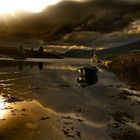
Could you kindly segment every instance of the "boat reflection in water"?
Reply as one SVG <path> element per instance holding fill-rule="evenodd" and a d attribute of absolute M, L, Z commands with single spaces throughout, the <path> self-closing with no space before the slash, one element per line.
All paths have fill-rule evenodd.
<path fill-rule="evenodd" d="M 79 74 L 77 78 L 77 82 L 79 83 L 81 87 L 85 88 L 86 87 L 94 84 L 97 83 L 98 79 L 97 72 L 98 72 L 98 68 L 96 67 L 83 67 L 79 69 L 78 72 Z"/>

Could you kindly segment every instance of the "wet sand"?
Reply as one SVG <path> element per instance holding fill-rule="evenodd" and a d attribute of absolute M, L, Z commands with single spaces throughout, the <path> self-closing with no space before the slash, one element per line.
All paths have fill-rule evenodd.
<path fill-rule="evenodd" d="M 77 70 L 81 67 L 89 64 L 89 60 L 76 59 L 50 60 L 39 62 L 42 60 L 30 60 L 27 62 L 15 62 L 11 65 L 8 65 L 12 60 L 3 63 L 1 59 L 0 80 L 0 139 L 3 140 L 72 140 L 70 139 L 79 140 L 140 140 L 140 92 L 129 89 L 129 86 L 118 80 L 116 76 L 112 73 L 102 69 L 99 70 L 98 74 L 98 82 L 92 85 L 82 88 L 77 81 L 78 74 Z"/>

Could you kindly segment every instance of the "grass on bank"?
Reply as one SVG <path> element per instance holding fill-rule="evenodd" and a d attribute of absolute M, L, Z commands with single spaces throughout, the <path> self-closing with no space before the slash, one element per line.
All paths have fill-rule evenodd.
<path fill-rule="evenodd" d="M 140 53 L 136 54 L 130 53 L 128 54 L 126 54 L 118 56 L 114 61 L 111 67 L 112 69 L 119 77 L 127 82 L 135 88 L 139 88 L 140 90 Z"/>

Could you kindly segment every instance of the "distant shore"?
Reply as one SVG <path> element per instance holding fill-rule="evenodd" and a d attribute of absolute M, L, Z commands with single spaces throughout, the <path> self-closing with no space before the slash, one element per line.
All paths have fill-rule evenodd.
<path fill-rule="evenodd" d="M 49 52 L 45 50 L 44 52 L 42 45 L 38 50 L 33 50 L 33 48 L 29 48 L 29 49 L 22 47 L 24 46 L 14 47 L 10 48 L 12 47 L 4 47 L 6 46 L 2 47 L 1 45 L 0 50 L 0 57 L 3 58 L 8 58 L 21 59 L 23 60 L 27 58 L 51 58 L 62 59 L 62 57 L 58 55 L 53 52 Z M 41 47 L 42 49 L 42 50 L 40 49 Z"/>

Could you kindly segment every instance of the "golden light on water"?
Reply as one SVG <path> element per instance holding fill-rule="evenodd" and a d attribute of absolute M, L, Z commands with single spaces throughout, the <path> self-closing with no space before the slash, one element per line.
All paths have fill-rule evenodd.
<path fill-rule="evenodd" d="M 57 3 L 62 0 L 0 0 L 0 12 L 1 16 L 3 14 L 13 14 L 20 11 L 25 12 L 40 12 L 49 5 L 52 5 Z"/>
<path fill-rule="evenodd" d="M 8 110 L 4 110 L 6 106 L 5 105 L 5 100 L 1 95 L 0 97 L 0 119 L 4 119 L 5 115 L 6 117 L 7 111 Z"/>
<path fill-rule="evenodd" d="M 1 110 L 5 108 L 5 104 L 4 99 L 3 97 L 0 97 L 0 110 Z"/>

